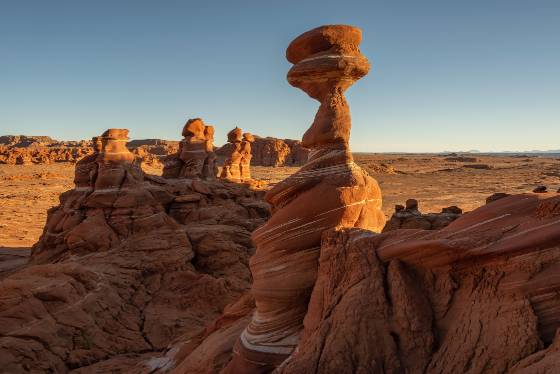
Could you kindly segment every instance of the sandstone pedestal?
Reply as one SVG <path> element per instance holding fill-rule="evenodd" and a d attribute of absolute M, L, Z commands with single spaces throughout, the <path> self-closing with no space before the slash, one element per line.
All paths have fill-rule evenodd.
<path fill-rule="evenodd" d="M 224 163 L 220 176 L 221 179 L 225 179 L 236 182 L 240 182 L 242 178 L 241 177 L 241 168 L 240 166 L 243 158 L 242 151 L 242 137 L 243 135 L 242 130 L 236 127 L 228 133 L 228 142 L 234 146 L 230 150 Z"/>
<path fill-rule="evenodd" d="M 257 251 L 250 261 L 253 278 L 252 292 L 256 302 L 256 311 L 249 325 L 243 332 L 234 350 L 234 357 L 226 370 L 230 373 L 258 373 L 271 371 L 288 357 L 297 345 L 312 289 L 316 280 L 321 236 L 324 231 L 336 227 L 356 227 L 377 231 L 382 229 L 385 219 L 381 211 L 381 193 L 376 181 L 354 163 L 349 147 L 350 111 L 343 92 L 357 80 L 366 75 L 370 67 L 368 61 L 360 52 L 358 46 L 361 40 L 361 30 L 350 26 L 336 25 L 320 27 L 303 34 L 291 43 L 287 51 L 287 59 L 294 64 L 288 75 L 288 83 L 301 89 L 320 102 L 319 110 L 312 125 L 303 136 L 302 145 L 311 149 L 308 162 L 299 171 L 273 187 L 266 195 L 266 200 L 273 205 L 273 214 L 267 223 L 252 234 Z"/>
<path fill-rule="evenodd" d="M 215 178 L 217 173 L 215 162 L 216 157 L 214 153 L 213 145 L 214 137 L 214 128 L 211 126 L 206 126 L 201 118 L 189 119 L 183 129 L 182 134 L 184 138 L 180 143 L 178 153 L 167 157 L 164 164 L 163 177 L 168 178 L 187 178 L 191 179 L 198 178 Z"/>
<path fill-rule="evenodd" d="M 248 133 L 243 133 L 243 140 L 241 143 L 241 152 L 242 156 L 240 166 L 240 171 L 241 179 L 244 181 L 250 180 L 251 178 L 250 166 L 252 157 L 252 150 L 251 145 L 255 140 L 252 134 Z"/>

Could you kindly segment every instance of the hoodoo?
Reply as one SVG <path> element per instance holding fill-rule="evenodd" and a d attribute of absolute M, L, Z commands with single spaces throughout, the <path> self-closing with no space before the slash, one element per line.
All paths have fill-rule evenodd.
<path fill-rule="evenodd" d="M 214 134 L 214 130 L 212 126 L 206 126 L 201 118 L 195 118 L 187 121 L 182 131 L 183 140 L 179 143 L 179 149 L 177 153 L 166 158 L 163 172 L 163 176 L 167 178 L 215 178 L 216 174 L 215 163 L 215 156 L 213 148 Z"/>
<path fill-rule="evenodd" d="M 252 238 L 256 246 L 256 252 L 250 263 L 253 279 L 252 292 L 256 302 L 256 311 L 234 348 L 234 356 L 227 368 L 228 373 L 257 373 L 270 371 L 279 365 L 292 353 L 298 342 L 312 289 L 316 281 L 321 237 L 323 231 L 336 227 L 356 227 L 380 232 L 386 220 L 381 211 L 381 193 L 376 181 L 354 163 L 349 147 L 350 114 L 344 91 L 369 72 L 370 65 L 366 57 L 362 55 L 358 47 L 361 40 L 361 30 L 355 27 L 343 25 L 321 26 L 301 35 L 290 44 L 286 53 L 288 60 L 294 64 L 288 74 L 288 82 L 320 102 L 320 107 L 313 123 L 303 137 L 302 145 L 311 149 L 308 161 L 299 171 L 273 187 L 266 195 L 266 200 L 273 205 L 273 214 L 267 223 L 253 233 Z"/>
<path fill-rule="evenodd" d="M 220 178 L 238 182 L 242 180 L 241 173 L 241 165 L 243 156 L 242 151 L 243 133 L 241 129 L 236 127 L 227 134 L 228 138 L 228 142 L 233 145 L 229 151 L 226 157 L 220 176 Z"/>
<path fill-rule="evenodd" d="M 212 179 L 216 178 L 218 174 L 217 157 L 214 150 L 214 136 L 215 130 L 213 126 L 207 125 L 204 130 L 205 144 L 206 157 L 204 162 L 203 171 L 203 177 L 207 179 Z"/>
<path fill-rule="evenodd" d="M 240 171 L 241 179 L 245 181 L 251 179 L 250 165 L 252 157 L 252 149 L 251 145 L 255 140 L 252 134 L 248 133 L 243 133 L 243 140 L 241 143 L 241 152 L 242 156 L 240 166 Z"/>

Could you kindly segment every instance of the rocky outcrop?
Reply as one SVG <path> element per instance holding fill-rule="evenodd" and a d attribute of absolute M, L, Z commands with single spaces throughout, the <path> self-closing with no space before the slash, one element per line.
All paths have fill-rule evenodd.
<path fill-rule="evenodd" d="M 322 239 L 317 277 L 304 320 L 304 328 L 295 351 L 273 372 L 285 374 L 306 373 L 383 373 L 387 372 L 434 373 L 512 374 L 555 373 L 560 365 L 558 329 L 560 325 L 560 301 L 557 296 L 560 291 L 560 250 L 557 244 L 560 239 L 560 199 L 555 192 L 506 196 L 460 217 L 441 230 L 400 229 L 380 234 L 357 228 L 339 228 L 324 232 Z M 249 303 L 245 310 L 234 304 L 230 307 L 239 313 L 225 314 L 207 329 L 202 339 L 189 348 L 185 359 L 176 358 L 177 365 L 189 363 L 189 370 L 174 373 L 202 373 L 219 372 L 231 354 L 227 348 L 230 335 L 242 329 L 251 315 Z M 210 350 L 207 344 L 218 341 L 224 342 L 217 351 Z M 271 372 L 270 368 L 262 366 L 260 373 Z"/>
<path fill-rule="evenodd" d="M 75 162 L 86 155 L 91 154 L 92 150 L 90 145 L 73 147 L 61 146 L 47 146 L 13 147 L 0 145 L 0 164 L 22 165 L 39 164 L 47 164 L 55 162 Z"/>
<path fill-rule="evenodd" d="M 297 346 L 312 289 L 316 279 L 321 233 L 331 227 L 360 227 L 380 231 L 384 223 L 384 217 L 380 210 L 381 194 L 377 183 L 353 162 L 349 148 L 350 122 L 349 108 L 343 93 L 349 86 L 369 72 L 369 62 L 357 49 L 361 39 L 360 30 L 350 26 L 326 26 L 312 30 L 295 39 L 287 49 L 287 59 L 294 64 L 288 75 L 289 83 L 303 90 L 321 103 L 315 121 L 303 137 L 302 145 L 311 149 L 310 158 L 300 170 L 275 186 L 267 192 L 266 199 L 273 207 L 273 214 L 266 224 L 253 232 L 252 238 L 257 250 L 250 263 L 253 277 L 252 293 L 256 303 L 255 314 L 237 342 L 234 356 L 225 371 L 231 373 L 258 373 L 272 370 L 286 359 Z"/>
<path fill-rule="evenodd" d="M 444 228 L 462 215 L 462 210 L 456 206 L 452 206 L 442 209 L 441 213 L 431 213 L 423 214 L 419 211 L 417 199 L 410 199 L 406 201 L 406 206 L 398 205 L 395 206 L 395 212 L 382 230 L 385 232 L 392 231 L 398 229 L 414 229 L 437 230 Z"/>
<path fill-rule="evenodd" d="M 256 139 L 249 133 L 243 133 L 243 140 L 241 143 L 240 151 L 242 155 L 240 165 L 240 170 L 241 180 L 251 180 L 251 173 L 250 168 L 252 157 L 252 144 Z"/>
<path fill-rule="evenodd" d="M 551 372 L 560 365 L 555 344 L 546 350 L 542 349 L 553 340 L 555 331 L 560 325 L 558 314 L 560 303 L 556 295 L 560 287 L 557 277 L 550 277 L 559 267 L 560 255 L 556 244 L 560 236 L 558 217 L 538 215 L 540 207 L 554 204 L 554 196 L 516 195 L 491 203 L 458 219 L 441 231 L 399 230 L 380 235 L 357 229 L 333 231 L 325 235 L 321 252 L 319 275 L 310 303 L 303 334 L 297 351 L 278 373 L 369 372 L 453 373 L 461 372 L 482 373 L 520 373 Z"/>
<path fill-rule="evenodd" d="M 89 141 L 60 141 L 44 136 L 9 136 L 0 136 L 0 164 L 24 165 L 37 164 L 47 164 L 57 162 L 70 162 L 74 163 L 84 157 L 93 153 L 93 144 Z M 142 159 L 143 163 L 150 166 L 161 167 L 166 156 L 177 152 L 179 142 L 154 139 L 146 139 L 144 140 L 135 140 L 128 143 L 127 148 L 137 156 Z"/>
<path fill-rule="evenodd" d="M 170 155 L 166 157 L 164 162 L 163 177 L 168 178 L 197 178 L 212 179 L 216 177 L 215 155 L 213 149 L 213 140 L 214 130 L 212 126 L 206 126 L 201 118 L 197 118 L 188 120 L 183 129 L 182 134 L 184 138 L 179 144 L 179 148 L 176 154 Z"/>
<path fill-rule="evenodd" d="M 9 147 L 16 147 L 23 148 L 33 146 L 41 146 L 50 145 L 59 142 L 48 136 L 37 136 L 15 135 L 5 135 L 0 137 L 0 144 Z"/>
<path fill-rule="evenodd" d="M 76 170 L 76 187 L 60 196 L 60 205 L 50 210 L 43 234 L 32 250 L 30 262 L 22 268 L 21 261 L 9 261 L 15 268 L 0 270 L 0 359 L 2 370 L 10 373 L 31 372 L 82 373 L 105 372 L 151 372 L 162 364 L 157 357 L 174 339 L 194 337 L 221 314 L 225 306 L 246 292 L 250 284 L 249 255 L 254 252 L 249 234 L 268 218 L 269 206 L 260 198 L 263 192 L 244 185 L 192 179 L 166 179 L 145 174 L 139 169 L 138 160 L 125 147 L 128 130 L 111 129 L 95 140 L 98 152 L 79 161 Z"/>
<path fill-rule="evenodd" d="M 217 161 L 217 157 L 215 151 L 214 140 L 214 136 L 215 130 L 213 126 L 207 125 L 209 126 L 205 126 L 204 132 L 205 142 L 205 147 L 206 157 L 204 161 L 202 174 L 204 178 L 209 179 L 213 179 L 217 177 L 219 172 Z"/>
<path fill-rule="evenodd" d="M 264 138 L 256 137 L 253 146 L 253 157 L 252 164 L 260 166 L 301 166 L 307 161 L 309 153 L 308 149 L 302 147 L 301 142 L 297 140 L 287 139 L 280 139 L 269 137 Z"/>
<path fill-rule="evenodd" d="M 271 166 L 275 167 L 282 166 L 301 166 L 307 161 L 309 153 L 309 149 L 305 148 L 301 145 L 301 141 L 289 139 L 280 139 L 272 137 L 261 137 L 255 135 L 252 145 L 252 156 L 251 165 L 256 166 Z M 230 152 L 233 146 L 230 142 L 216 150 L 217 155 L 225 157 Z"/>

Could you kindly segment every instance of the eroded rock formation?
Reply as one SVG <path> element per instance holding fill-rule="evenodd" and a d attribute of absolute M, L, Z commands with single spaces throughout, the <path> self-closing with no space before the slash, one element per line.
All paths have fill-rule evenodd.
<path fill-rule="evenodd" d="M 236 127 L 227 134 L 228 141 L 231 145 L 225 160 L 220 174 L 220 178 L 236 182 L 242 181 L 241 169 L 241 165 L 243 157 L 242 151 L 243 133 L 241 129 Z M 249 148 L 250 151 L 250 145 Z"/>
<path fill-rule="evenodd" d="M 60 196 L 60 205 L 50 210 L 43 235 L 33 248 L 29 264 L 22 267 L 21 260 L 0 254 L 9 260 L 0 269 L 0 371 L 12 373 L 32 372 L 79 373 L 114 372 L 148 373 L 165 364 L 156 357 L 177 337 L 190 339 L 221 314 L 224 307 L 247 291 L 250 284 L 249 256 L 253 252 L 250 233 L 268 218 L 269 206 L 261 198 L 263 192 L 245 185 L 189 179 L 167 179 L 145 174 L 139 169 L 137 159 L 125 148 L 128 130 L 111 129 L 96 139 L 97 152 L 79 162 L 76 169 L 76 187 Z"/>
<path fill-rule="evenodd" d="M 462 215 L 462 210 L 456 206 L 444 207 L 440 213 L 431 213 L 423 214 L 419 211 L 417 199 L 408 199 L 405 206 L 399 205 L 395 205 L 395 212 L 382 230 L 386 232 L 398 229 L 414 229 L 437 230 L 444 228 Z"/>
<path fill-rule="evenodd" d="M 31 164 L 48 164 L 56 162 L 76 162 L 82 158 L 92 154 L 94 146 L 93 142 L 87 141 L 63 141 L 55 140 L 49 137 L 41 136 L 0 136 L 0 164 L 30 165 Z M 127 148 L 137 156 L 141 158 L 143 164 L 156 167 L 161 167 L 163 158 L 169 154 L 172 154 L 177 152 L 179 142 L 156 139 L 145 139 L 143 140 L 135 140 L 128 143 Z"/>
<path fill-rule="evenodd" d="M 297 351 L 278 373 L 345 373 L 368 372 L 453 373 L 553 373 L 560 365 L 556 341 L 549 349 L 542 349 L 555 340 L 555 332 L 560 325 L 560 301 L 557 296 L 560 286 L 556 273 L 560 265 L 560 252 L 557 244 L 560 237 L 559 215 L 547 209 L 556 205 L 558 198 L 552 194 L 543 195 L 526 194 L 507 197 L 480 208 L 458 219 L 442 230 L 398 230 L 379 235 L 357 229 L 330 231 L 323 239 L 318 280 L 312 295 L 302 337 Z"/>
<path fill-rule="evenodd" d="M 243 133 L 243 140 L 241 143 L 240 151 L 242 155 L 240 165 L 240 170 L 241 180 L 251 180 L 251 175 L 250 168 L 252 156 L 252 144 L 256 139 L 249 133 Z"/>
<path fill-rule="evenodd" d="M 213 140 L 214 130 L 212 126 L 206 126 L 201 118 L 194 119 L 189 119 L 182 130 L 182 136 L 185 138 L 180 142 L 178 152 L 165 158 L 163 174 L 164 178 L 216 178 L 215 155 L 213 149 Z"/>
<path fill-rule="evenodd" d="M 301 141 L 289 139 L 280 139 L 272 137 L 262 137 L 254 135 L 254 141 L 251 145 L 252 149 L 252 156 L 251 165 L 258 166 L 299 166 L 304 164 L 308 160 L 309 150 L 301 146 Z M 215 152 L 222 157 L 229 153 L 232 147 L 232 143 L 227 143 Z"/>
<path fill-rule="evenodd" d="M 301 89 L 321 103 L 315 121 L 303 137 L 303 145 L 311 149 L 309 161 L 299 171 L 273 187 L 266 195 L 266 200 L 273 205 L 273 213 L 268 222 L 253 233 L 252 237 L 257 249 L 251 260 L 253 279 L 252 293 L 256 302 L 255 314 L 236 345 L 234 357 L 228 367 L 227 372 L 258 373 L 271 370 L 281 363 L 291 354 L 298 343 L 311 292 L 316 279 L 321 235 L 323 231 L 335 227 L 358 227 L 379 231 L 383 227 L 384 217 L 380 210 L 381 194 L 377 183 L 353 162 L 348 143 L 350 132 L 350 112 L 343 93 L 349 86 L 368 72 L 370 65 L 358 48 L 361 38 L 360 30 L 350 26 L 324 26 L 308 32 L 295 39 L 287 49 L 287 57 L 294 65 L 287 75 L 289 83 Z"/>
<path fill-rule="evenodd" d="M 213 126 L 207 125 L 209 126 L 205 126 L 204 132 L 206 157 L 203 168 L 203 176 L 207 179 L 213 179 L 217 177 L 219 172 L 217 162 L 217 157 L 215 151 L 214 140 L 214 136 L 215 130 Z"/>

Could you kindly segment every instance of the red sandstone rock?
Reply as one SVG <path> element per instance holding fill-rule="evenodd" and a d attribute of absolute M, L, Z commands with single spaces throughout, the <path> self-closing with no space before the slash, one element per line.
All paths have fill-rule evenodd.
<path fill-rule="evenodd" d="M 363 226 L 337 217 L 322 217 L 362 200 L 357 195 L 338 195 L 338 206 L 334 197 L 341 190 L 339 174 L 320 175 L 321 168 L 307 167 L 318 163 L 324 168 L 338 166 L 336 162 L 321 164 L 321 144 L 341 145 L 349 132 L 326 105 L 304 140 L 312 146 L 311 159 L 302 169 L 319 175 L 284 180 L 266 195 L 273 206 L 273 214 L 267 224 L 252 233 L 257 249 L 251 263 L 255 311 L 251 312 L 250 302 L 231 306 L 235 313 L 226 313 L 195 340 L 187 341 L 181 354 L 174 348 L 165 355 L 175 374 L 190 373 L 385 373 L 554 373 L 560 366 L 558 338 L 553 338 L 560 325 L 560 276 L 560 252 L 557 244 L 560 237 L 560 204 L 557 194 L 528 194 L 503 197 L 458 218 L 440 230 L 398 229 L 380 234 L 361 228 L 375 226 L 375 221 Z M 296 50 L 287 50 L 290 61 L 310 64 L 326 58 L 338 59 L 336 50 L 350 56 L 360 36 L 345 27 L 319 29 L 305 34 L 294 42 Z M 298 67 L 295 83 L 321 98 L 321 90 L 303 78 L 302 68 Z M 417 201 L 407 201 L 407 210 L 402 205 L 397 211 L 418 215 Z M 460 215 L 460 209 L 450 206 L 441 214 Z M 319 85 L 328 86 L 329 81 L 313 75 Z M 349 45 L 335 46 L 346 34 Z M 239 339 L 232 348 L 234 336 L 246 326 Z M 350 64 L 349 76 L 362 70 Z M 330 62 L 320 66 L 319 73 L 332 67 Z M 320 245 L 314 239 L 317 232 L 323 236 Z M 332 129 L 326 125 L 334 117 Z"/>
<path fill-rule="evenodd" d="M 176 154 L 169 155 L 164 162 L 163 176 L 166 178 L 201 178 L 210 179 L 215 178 L 217 172 L 215 162 L 216 157 L 213 151 L 213 140 L 214 130 L 212 126 L 206 126 L 200 118 L 188 120 L 183 129 L 182 134 L 184 138 L 179 144 L 179 148 Z"/>
<path fill-rule="evenodd" d="M 257 249 L 251 260 L 253 279 L 252 292 L 256 302 L 256 312 L 237 343 L 233 360 L 229 364 L 225 372 L 259 373 L 272 370 L 289 356 L 297 345 L 312 288 L 315 284 L 321 232 L 333 227 L 361 227 L 379 231 L 385 222 L 381 209 L 381 196 L 378 184 L 353 162 L 349 149 L 350 115 L 343 91 L 368 72 L 369 64 L 357 47 L 362 35 L 358 29 L 348 26 L 326 26 L 311 31 L 299 37 L 288 47 L 287 56 L 290 61 L 296 63 L 288 74 L 288 81 L 319 101 L 321 106 L 313 124 L 303 137 L 303 145 L 311 149 L 310 159 L 298 172 L 276 185 L 267 193 L 266 198 L 273 206 L 273 214 L 268 222 L 253 233 L 252 237 Z"/>
<path fill-rule="evenodd" d="M 125 147 L 128 130 L 111 129 L 99 137 L 97 153 L 80 161 L 76 169 L 76 187 L 60 196 L 60 205 L 50 210 L 43 234 L 32 250 L 30 263 L 22 268 L 19 262 L 6 273 L 0 265 L 0 371 L 12 373 L 29 372 L 83 373 L 106 372 L 150 373 L 161 364 L 156 356 L 176 338 L 190 339 L 221 314 L 225 306 L 247 292 L 250 280 L 248 258 L 253 249 L 249 234 L 268 217 L 269 207 L 261 200 L 262 192 L 239 184 L 183 179 L 168 180 L 142 173 L 137 160 Z"/>
<path fill-rule="evenodd" d="M 357 229 L 331 231 L 323 237 L 318 279 L 312 295 L 305 321 L 305 329 L 296 351 L 277 373 L 346 373 L 369 372 L 486 373 L 553 373 L 559 366 L 557 343 L 544 350 L 544 345 L 551 342 L 560 323 L 557 313 L 560 301 L 554 296 L 560 287 L 557 277 L 552 275 L 556 270 L 560 257 L 555 244 L 560 236 L 560 227 L 556 217 L 543 218 L 537 214 L 539 207 L 552 198 L 540 195 L 515 195 L 501 199 L 461 217 L 442 230 L 433 231 L 413 230 L 398 230 L 380 235 Z"/>
<path fill-rule="evenodd" d="M 540 186 L 535 187 L 532 192 L 537 193 L 543 193 L 547 192 L 547 187 L 543 185 L 538 185 Z"/>
<path fill-rule="evenodd" d="M 207 179 L 212 179 L 216 178 L 218 174 L 217 157 L 214 150 L 214 133 L 215 131 L 213 126 L 205 126 L 204 132 L 205 142 L 205 146 L 206 156 L 203 167 L 203 176 Z"/>
<path fill-rule="evenodd" d="M 452 206 L 442 209 L 441 213 L 434 213 L 422 214 L 418 209 L 418 201 L 414 199 L 410 199 L 406 201 L 406 207 L 398 204 L 395 208 L 395 212 L 383 229 L 383 232 L 393 231 L 399 229 L 413 229 L 436 230 L 442 229 L 461 216 L 462 210 L 456 206 Z"/>
<path fill-rule="evenodd" d="M 252 154 L 251 144 L 256 140 L 250 133 L 243 133 L 243 140 L 241 143 L 241 149 L 240 151 L 242 155 L 240 167 L 241 180 L 245 181 L 251 179 L 250 165 L 251 164 Z"/>
<path fill-rule="evenodd" d="M 55 162 L 76 162 L 82 158 L 93 153 L 92 143 L 87 141 L 60 141 L 54 140 L 48 137 L 24 136 L 0 136 L 0 164 L 19 164 L 23 165 L 36 164 L 47 164 Z M 169 141 L 165 141 L 157 139 L 147 139 L 145 140 L 136 140 L 127 144 L 127 147 L 137 156 L 141 158 L 143 163 L 152 166 L 160 166 L 162 157 L 177 152 L 178 142 Z"/>
<path fill-rule="evenodd" d="M 252 158 L 251 165 L 258 166 L 298 166 L 302 165 L 307 161 L 309 153 L 309 149 L 302 147 L 301 141 L 288 139 L 281 139 L 270 137 L 262 138 L 264 137 L 254 136 L 254 141 L 251 145 Z M 216 151 L 216 154 L 224 157 L 231 152 L 233 144 L 227 143 Z"/>
<path fill-rule="evenodd" d="M 220 178 L 236 182 L 242 181 L 241 169 L 241 165 L 243 157 L 243 153 L 242 145 L 243 135 L 242 130 L 236 127 L 228 133 L 228 142 L 232 144 L 231 148 L 226 156 L 226 160 L 224 162 L 220 176 Z M 248 149 L 250 153 L 250 144 Z"/>

